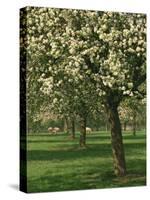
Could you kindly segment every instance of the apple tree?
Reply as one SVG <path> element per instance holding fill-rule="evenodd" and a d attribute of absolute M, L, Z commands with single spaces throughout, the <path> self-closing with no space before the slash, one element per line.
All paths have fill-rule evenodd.
<path fill-rule="evenodd" d="M 88 113 L 96 109 L 99 103 L 104 106 L 111 126 L 111 137 L 115 174 L 121 176 L 126 175 L 126 167 L 121 125 L 118 110 L 119 104 L 126 98 L 141 94 L 140 87 L 146 80 L 146 16 L 142 14 L 120 13 L 110 12 L 59 9 L 43 8 L 27 8 L 27 41 L 28 63 L 29 74 L 36 72 L 37 76 L 34 80 L 40 84 L 40 90 L 45 98 L 49 98 L 47 102 L 51 105 L 52 109 L 63 113 L 79 115 L 81 120 L 81 131 L 80 144 L 85 146 L 86 124 L 86 120 Z"/>

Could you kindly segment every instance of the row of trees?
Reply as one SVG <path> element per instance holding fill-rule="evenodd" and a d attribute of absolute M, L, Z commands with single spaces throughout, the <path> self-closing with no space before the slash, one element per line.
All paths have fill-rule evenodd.
<path fill-rule="evenodd" d="M 29 121 L 28 126 L 28 133 L 31 134 L 36 133 L 36 134 L 44 132 L 48 132 L 48 127 L 59 127 L 61 132 L 65 133 L 73 139 L 75 138 L 75 132 L 79 132 L 80 126 L 80 125 L 79 121 L 77 117 L 72 121 L 62 115 L 54 115 L 53 113 L 47 112 L 41 112 L 34 116 L 33 120 Z M 130 101 L 122 103 L 123 105 L 119 106 L 119 114 L 123 131 L 126 133 L 126 131 L 132 133 L 135 137 L 137 131 L 145 130 L 146 118 L 146 113 L 145 115 L 146 107 L 145 102 L 135 100 L 133 105 L 132 106 L 133 101 L 134 100 Z M 94 132 L 97 131 L 110 131 L 110 127 L 106 113 L 105 114 L 104 110 L 100 113 L 93 115 L 90 114 L 87 118 L 87 127 L 90 127 Z"/>
<path fill-rule="evenodd" d="M 119 13 L 91 11 L 43 8 L 28 7 L 26 10 L 26 17 L 21 13 L 23 20 L 21 31 L 22 35 L 21 40 L 21 48 L 27 52 L 27 76 L 28 112 L 29 118 L 32 118 L 36 112 L 43 110 L 47 110 L 58 115 L 62 115 L 73 122 L 77 115 L 80 121 L 80 146 L 86 146 L 86 130 L 87 118 L 91 113 L 93 114 L 105 109 L 111 128 L 112 153 L 113 152 L 115 174 L 121 176 L 126 175 L 126 167 L 123 143 L 122 138 L 122 132 L 118 108 L 121 103 L 130 98 L 143 98 L 145 92 L 146 66 L 146 16 L 142 14 Z"/>

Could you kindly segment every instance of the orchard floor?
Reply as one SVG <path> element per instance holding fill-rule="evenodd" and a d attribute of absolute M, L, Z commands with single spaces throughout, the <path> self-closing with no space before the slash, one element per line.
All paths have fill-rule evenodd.
<path fill-rule="evenodd" d="M 53 136 L 44 134 L 36 135 L 32 135 L 28 136 L 27 141 L 27 148 L 28 152 L 27 157 L 27 178 L 28 176 L 27 188 L 28 192 L 39 192 L 56 191 L 77 190 L 88 189 L 109 188 L 120 187 L 137 186 L 146 185 L 146 148 L 145 139 L 146 137 L 144 132 L 138 132 L 136 136 L 134 136 L 128 132 L 123 134 L 124 142 L 125 146 L 125 150 L 127 169 L 127 175 L 124 177 L 116 177 L 113 172 L 113 164 L 110 139 L 110 134 L 105 132 L 98 132 L 98 133 L 87 134 L 87 148 L 83 149 L 79 148 L 79 135 L 78 133 L 75 140 L 71 140 L 68 136 L 64 134 Z"/>

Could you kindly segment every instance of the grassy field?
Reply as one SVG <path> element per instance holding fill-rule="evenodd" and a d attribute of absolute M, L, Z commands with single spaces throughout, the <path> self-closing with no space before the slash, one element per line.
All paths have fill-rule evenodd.
<path fill-rule="evenodd" d="M 126 155 L 127 171 L 128 173 L 126 177 L 120 178 L 116 177 L 113 172 L 113 164 L 110 139 L 110 134 L 102 132 L 94 133 L 90 135 L 87 135 L 87 149 L 80 149 L 78 144 L 79 142 L 79 134 L 75 140 L 70 139 L 65 135 L 59 135 L 53 136 L 44 134 L 40 135 L 34 135 L 28 136 L 28 166 L 27 170 L 28 182 L 27 186 L 28 188 L 28 192 L 35 192 L 58 191 L 74 190 L 85 189 L 108 188 L 118 187 L 135 186 L 146 185 L 146 156 L 145 133 L 139 131 L 135 137 L 130 133 L 124 133 L 125 155 Z"/>

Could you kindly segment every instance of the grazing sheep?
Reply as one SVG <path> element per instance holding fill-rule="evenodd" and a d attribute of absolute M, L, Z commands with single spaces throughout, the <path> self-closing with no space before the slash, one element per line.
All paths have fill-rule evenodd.
<path fill-rule="evenodd" d="M 56 135 L 60 130 L 60 128 L 56 127 L 52 128 L 54 127 L 49 127 L 48 130 L 49 134 L 53 134 Z"/>
<path fill-rule="evenodd" d="M 49 127 L 48 130 L 49 133 L 52 133 L 53 129 L 52 127 Z"/>
<path fill-rule="evenodd" d="M 55 135 L 56 134 L 60 131 L 60 128 L 56 127 L 54 127 L 52 131 Z"/>
<path fill-rule="evenodd" d="M 92 133 L 92 129 L 88 127 L 86 127 L 86 132 L 90 134 Z"/>

